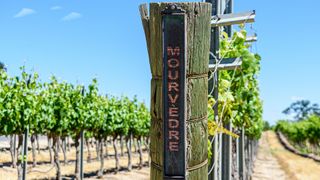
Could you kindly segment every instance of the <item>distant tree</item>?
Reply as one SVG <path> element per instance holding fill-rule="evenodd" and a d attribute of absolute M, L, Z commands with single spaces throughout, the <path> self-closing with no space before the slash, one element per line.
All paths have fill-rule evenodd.
<path fill-rule="evenodd" d="M 294 119 L 300 121 L 304 119 L 313 114 L 320 115 L 320 110 L 319 105 L 315 103 L 313 104 L 308 100 L 299 100 L 299 101 L 292 103 L 288 108 L 283 111 L 284 114 L 288 115 L 295 114 Z"/>
<path fill-rule="evenodd" d="M 267 131 L 271 129 L 271 127 L 268 121 L 264 121 L 264 131 Z"/>
<path fill-rule="evenodd" d="M 2 62 L 0 62 L 0 70 L 4 70 L 2 69 L 6 70 L 5 64 Z"/>

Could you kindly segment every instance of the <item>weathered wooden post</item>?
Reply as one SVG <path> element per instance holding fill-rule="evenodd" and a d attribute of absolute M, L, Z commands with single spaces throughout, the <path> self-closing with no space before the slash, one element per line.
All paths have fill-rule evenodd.
<path fill-rule="evenodd" d="M 150 133 L 151 143 L 150 147 L 151 159 L 151 179 L 155 180 L 166 179 L 183 179 L 194 180 L 199 179 L 203 180 L 207 179 L 208 167 L 207 140 L 207 111 L 208 89 L 208 62 L 210 43 L 210 30 L 211 4 L 198 2 L 196 3 L 150 3 L 150 15 L 145 4 L 140 6 L 140 11 L 146 37 L 152 75 L 151 86 L 151 114 L 152 120 Z"/>

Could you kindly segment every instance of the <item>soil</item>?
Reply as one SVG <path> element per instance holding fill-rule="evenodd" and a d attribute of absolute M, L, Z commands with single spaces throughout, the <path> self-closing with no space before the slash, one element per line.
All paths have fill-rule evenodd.
<path fill-rule="evenodd" d="M 260 141 L 258 152 L 256 160 L 254 164 L 254 167 L 253 180 L 270 180 L 275 178 L 278 180 L 284 180 L 288 179 L 285 172 L 281 167 L 277 160 L 273 155 L 271 151 L 271 148 L 268 141 L 268 134 L 264 133 Z"/>
<path fill-rule="evenodd" d="M 310 159 L 302 157 L 291 152 L 285 149 L 282 145 L 274 132 L 270 131 L 264 132 L 260 142 L 259 149 L 254 169 L 253 179 L 259 180 L 261 179 L 272 180 L 276 179 L 293 180 L 320 180 L 320 163 L 314 161 Z"/>
<path fill-rule="evenodd" d="M 282 146 L 274 132 L 268 131 L 269 132 L 264 132 L 260 141 L 259 148 L 256 160 L 254 164 L 254 171 L 252 179 L 255 180 L 320 180 L 320 164 L 310 159 L 299 156 L 287 150 Z M 145 180 L 149 179 L 149 169 L 147 161 L 148 156 L 145 150 L 143 157 L 145 163 L 143 168 L 139 170 L 138 166 L 139 158 L 138 153 L 133 153 L 133 170 L 130 172 L 127 171 L 127 153 L 120 157 L 121 170 L 117 173 L 115 173 L 114 168 L 115 164 L 113 147 L 109 146 L 109 152 L 110 156 L 105 158 L 105 172 L 102 179 L 115 180 Z M 37 159 L 40 163 L 34 168 L 31 167 L 32 159 L 31 153 L 29 151 L 28 158 L 29 162 L 27 178 L 30 179 L 46 179 L 55 177 L 55 168 L 49 162 L 49 152 L 46 150 L 42 150 L 39 155 L 37 153 Z M 17 170 L 10 167 L 11 160 L 9 151 L 0 152 L 0 180 L 4 180 L 17 179 Z M 67 155 L 69 163 L 63 166 L 63 155 L 61 151 L 60 155 L 62 170 L 63 179 L 71 179 L 74 172 L 74 168 L 75 152 L 73 147 L 72 149 Z M 93 159 L 91 163 L 84 162 L 85 179 L 97 179 L 96 174 L 100 164 L 96 159 L 96 153 L 95 148 L 91 148 L 92 157 Z M 86 158 L 87 151 L 85 149 L 84 156 Z"/>
<path fill-rule="evenodd" d="M 130 173 L 127 169 L 127 165 L 128 161 L 126 150 L 124 156 L 119 155 L 120 159 L 120 164 L 121 170 L 117 173 L 115 173 L 115 165 L 114 152 L 113 147 L 109 144 L 109 156 L 105 158 L 104 167 L 105 171 L 102 179 L 121 180 L 132 180 L 130 179 L 144 180 L 149 179 L 148 156 L 147 152 L 145 150 L 143 154 L 144 165 L 142 169 L 138 168 L 139 158 L 139 153 L 132 153 L 132 159 L 133 169 Z M 32 154 L 29 150 L 28 155 L 28 166 L 27 179 L 54 179 L 56 170 L 55 170 L 54 166 L 50 164 L 49 154 L 49 150 L 41 150 L 40 154 L 36 153 L 36 157 L 38 162 L 39 162 L 35 168 L 32 168 Z M 11 168 L 11 157 L 9 151 L 0 152 L 0 180 L 17 180 L 17 168 Z M 96 158 L 96 154 L 95 147 L 92 147 L 91 150 L 92 161 L 89 163 L 87 163 L 87 149 L 84 150 L 84 172 L 85 179 L 97 179 L 96 174 L 100 167 L 100 162 Z M 72 179 L 74 174 L 75 166 L 75 150 L 73 146 L 71 150 L 67 155 L 68 163 L 64 165 L 63 160 L 63 155 L 62 150 L 59 154 L 62 173 L 63 179 Z M 120 151 L 120 146 L 117 150 Z"/>

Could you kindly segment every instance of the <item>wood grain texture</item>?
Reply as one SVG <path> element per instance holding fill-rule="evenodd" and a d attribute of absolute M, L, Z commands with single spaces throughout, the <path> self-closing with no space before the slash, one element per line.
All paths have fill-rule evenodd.
<path fill-rule="evenodd" d="M 187 161 L 188 168 L 187 179 L 192 180 L 206 180 L 208 168 L 207 163 L 207 109 L 208 87 L 208 65 L 210 42 L 210 30 L 211 4 L 198 2 L 196 3 L 176 3 L 187 12 L 187 72 L 187 90 L 187 101 L 186 109 L 187 119 Z M 151 125 L 150 136 L 151 142 L 150 147 L 151 159 L 152 163 L 151 168 L 151 175 L 150 179 L 155 180 L 163 180 L 163 174 L 162 170 L 163 164 L 163 101 L 162 87 L 163 61 L 161 16 L 161 12 L 169 3 L 151 3 L 150 8 L 149 17 L 142 17 L 143 25 L 145 29 L 152 75 L 151 86 L 151 116 L 152 120 Z M 141 11 L 145 13 L 145 5 Z"/>

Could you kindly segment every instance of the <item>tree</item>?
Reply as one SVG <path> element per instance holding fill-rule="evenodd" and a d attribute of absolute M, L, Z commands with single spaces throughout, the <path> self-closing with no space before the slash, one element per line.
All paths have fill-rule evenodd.
<path fill-rule="evenodd" d="M 18 135 L 19 140 L 17 149 L 10 144 L 10 148 L 13 165 L 18 165 L 18 175 L 21 180 L 22 171 L 21 164 L 26 161 L 26 156 L 20 156 L 17 151 L 21 151 L 24 138 L 23 137 L 24 132 L 30 132 L 32 144 L 33 165 L 36 166 L 35 149 L 35 139 L 36 135 L 47 135 L 50 141 L 49 145 L 50 159 L 51 163 L 55 165 L 56 169 L 56 179 L 61 179 L 61 170 L 58 149 L 60 145 L 59 141 L 71 136 L 74 139 L 77 150 L 76 173 L 76 178 L 80 179 L 79 172 L 79 143 L 80 133 L 85 131 L 87 138 L 94 137 L 98 142 L 98 146 L 100 165 L 98 176 L 102 178 L 104 171 L 104 152 L 103 154 L 104 143 L 107 137 L 112 137 L 115 151 L 116 166 L 116 170 L 120 169 L 116 142 L 119 136 L 126 137 L 128 143 L 133 135 L 138 140 L 140 157 L 140 161 L 139 165 L 142 166 L 142 150 L 141 145 L 142 139 L 149 136 L 150 120 L 150 112 L 143 103 L 139 103 L 136 97 L 132 100 L 127 97 L 120 98 L 103 96 L 99 95 L 97 80 L 93 79 L 92 83 L 85 89 L 81 85 L 75 86 L 69 83 L 58 81 L 54 75 L 48 83 L 40 83 L 37 72 L 26 73 L 24 67 L 21 67 L 21 75 L 17 76 L 11 77 L 5 71 L 0 69 L 0 135 Z M 65 150 L 63 146 L 62 150 L 66 161 Z M 128 162 L 128 169 L 131 169 L 131 162 Z M 131 153 L 131 146 L 127 151 Z M 54 158 L 50 155 L 54 154 Z M 147 138 L 146 142 L 149 142 Z"/>
<path fill-rule="evenodd" d="M 14 113 L 13 108 L 12 99 L 13 101 L 13 93 L 12 89 L 13 87 L 10 82 L 12 80 L 3 69 L 0 69 L 0 102 L 1 100 L 0 109 L 0 135 L 10 135 L 10 150 L 12 161 L 12 167 L 15 168 L 16 166 L 16 155 L 15 150 L 16 152 L 15 145 L 15 140 L 13 140 L 17 137 L 13 134 L 14 127 L 15 125 L 11 118 L 18 113 Z"/>
<path fill-rule="evenodd" d="M 137 99 L 138 98 L 134 97 L 133 101 L 130 101 L 127 97 L 126 100 L 128 104 L 129 105 L 127 105 L 129 113 L 128 114 L 127 119 L 129 123 L 129 129 L 128 136 L 126 136 L 126 144 L 128 155 L 128 170 L 131 171 L 132 169 L 132 159 L 131 144 L 131 140 L 135 134 L 135 133 L 137 130 L 136 125 L 139 120 L 137 116 L 138 116 L 137 110 L 138 108 L 137 103 Z"/>
<path fill-rule="evenodd" d="M 0 62 L 0 70 L 4 70 L 2 69 L 6 70 L 5 64 L 2 62 Z"/>
<path fill-rule="evenodd" d="M 268 121 L 264 121 L 264 129 L 262 130 L 267 131 L 271 129 L 271 127 Z"/>
<path fill-rule="evenodd" d="M 114 97 L 111 97 L 108 102 L 108 114 L 107 118 L 108 118 L 107 122 L 112 124 L 113 129 L 111 135 L 113 138 L 113 145 L 115 153 L 116 171 L 116 172 L 120 170 L 119 158 L 117 144 L 117 138 L 122 135 L 123 136 L 127 136 L 129 131 L 129 123 L 127 119 L 129 112 L 127 103 L 126 98 L 122 97 L 121 99 L 118 99 Z"/>
<path fill-rule="evenodd" d="M 300 121 L 308 117 L 313 114 L 320 115 L 320 110 L 319 105 L 315 103 L 313 104 L 308 100 L 300 100 L 298 101 L 293 103 L 287 108 L 282 112 L 287 115 L 295 114 L 294 119 Z"/>
<path fill-rule="evenodd" d="M 150 126 L 151 117 L 149 112 L 147 108 L 144 103 L 140 103 L 138 106 L 137 112 L 138 120 L 135 126 L 134 136 L 137 137 L 138 142 L 139 154 L 139 166 L 141 169 L 143 164 L 142 153 L 142 137 L 146 137 L 149 136 L 149 132 Z M 148 153 L 149 151 L 149 146 L 148 148 Z M 147 141 L 149 141 L 148 139 Z"/>
<path fill-rule="evenodd" d="M 75 171 L 76 179 L 80 179 L 80 140 L 81 132 L 84 131 L 86 124 L 86 119 L 85 114 L 89 114 L 85 112 L 85 105 L 84 101 L 85 99 L 85 95 L 84 97 L 85 90 L 83 86 L 77 86 L 76 88 L 72 87 L 69 95 L 71 104 L 71 112 L 70 117 L 69 128 L 73 130 L 72 133 L 72 137 L 75 143 L 76 152 L 76 156 Z"/>
<path fill-rule="evenodd" d="M 41 89 L 38 95 L 37 101 L 38 99 L 37 113 L 35 118 L 37 119 L 37 125 L 35 131 L 35 133 L 44 135 L 47 134 L 48 140 L 48 146 L 50 157 L 50 161 L 52 165 L 53 163 L 53 155 L 52 150 L 53 152 L 51 137 L 47 127 L 48 127 L 50 121 L 53 119 L 54 115 L 54 110 L 53 106 L 52 95 L 48 89 L 49 84 L 45 83 L 41 85 Z"/>
<path fill-rule="evenodd" d="M 13 133 L 19 135 L 19 139 L 18 150 L 22 145 L 23 140 L 26 143 L 28 137 L 26 136 L 23 138 L 23 134 L 27 131 L 32 133 L 37 125 L 36 118 L 35 118 L 37 111 L 36 112 L 37 106 L 37 99 L 36 92 L 38 88 L 38 73 L 29 74 L 25 72 L 25 67 L 21 67 L 21 77 L 15 77 L 12 83 L 13 91 L 12 104 L 13 108 L 12 109 L 16 114 L 15 118 L 11 119 L 14 124 L 14 129 Z M 22 177 L 22 169 L 20 165 L 24 162 L 24 166 L 26 166 L 26 162 L 27 160 L 24 153 L 24 156 L 20 156 L 18 160 L 18 177 Z"/>
<path fill-rule="evenodd" d="M 48 100 L 49 104 L 43 105 L 50 109 L 51 115 L 48 114 L 48 118 L 46 122 L 46 130 L 49 137 L 52 137 L 53 141 L 54 161 L 56 169 L 56 179 L 59 180 L 61 179 L 61 169 L 59 159 L 58 144 L 60 137 L 64 137 L 68 135 L 70 131 L 72 131 L 69 127 L 70 120 L 72 111 L 72 106 L 70 100 L 70 93 L 72 89 L 71 85 L 64 82 L 60 84 L 55 77 L 52 77 L 50 82 L 47 86 L 45 90 L 48 91 L 49 95 Z"/>
<path fill-rule="evenodd" d="M 94 114 L 91 119 L 91 123 L 92 125 L 89 130 L 90 131 L 91 131 L 95 139 L 98 140 L 98 155 L 101 157 L 97 158 L 100 160 L 100 168 L 97 174 L 99 178 L 102 178 L 104 170 L 104 150 L 103 150 L 105 139 L 106 141 L 107 136 L 111 135 L 111 134 L 113 130 L 113 126 L 112 122 L 108 117 L 108 106 L 109 108 L 108 102 L 108 98 L 104 96 L 95 96 L 98 97 L 94 99 L 96 99 L 95 107 L 92 108 Z"/>

